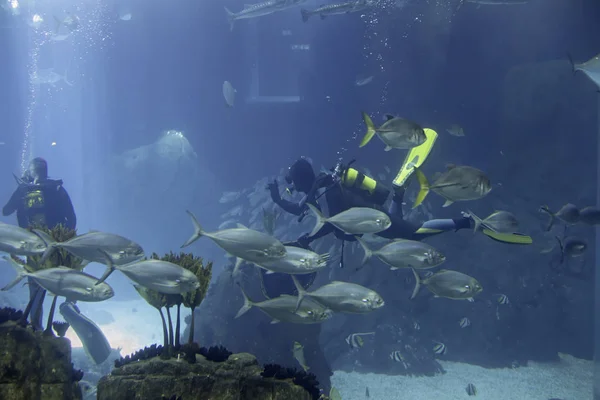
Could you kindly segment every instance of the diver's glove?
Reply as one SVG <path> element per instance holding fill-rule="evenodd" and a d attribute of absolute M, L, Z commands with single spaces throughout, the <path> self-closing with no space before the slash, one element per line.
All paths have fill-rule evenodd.
<path fill-rule="evenodd" d="M 273 182 L 268 183 L 266 189 L 270 191 L 271 199 L 276 203 L 281 200 L 278 183 L 277 180 L 273 180 Z"/>

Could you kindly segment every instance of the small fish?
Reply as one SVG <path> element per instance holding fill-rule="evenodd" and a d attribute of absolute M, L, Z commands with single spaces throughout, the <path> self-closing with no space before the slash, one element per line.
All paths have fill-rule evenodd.
<path fill-rule="evenodd" d="M 224 81 L 222 89 L 223 95 L 227 106 L 232 108 L 233 106 L 234 108 L 235 95 L 237 92 L 229 81 Z"/>
<path fill-rule="evenodd" d="M 413 208 L 415 208 L 423 202 L 429 192 L 432 191 L 443 197 L 446 201 L 442 207 L 446 207 L 457 201 L 477 200 L 486 196 L 492 189 L 491 182 L 484 172 L 469 166 L 457 166 L 449 164 L 447 171 L 443 173 L 430 185 L 427 179 L 420 168 L 415 167 L 414 169 L 420 186 L 420 190 L 414 202 Z"/>
<path fill-rule="evenodd" d="M 437 343 L 433 348 L 434 353 L 440 355 L 444 355 L 447 353 L 447 349 L 446 345 L 440 342 L 434 342 Z"/>
<path fill-rule="evenodd" d="M 427 138 L 423 129 L 420 125 L 412 121 L 388 114 L 386 115 L 387 121 L 377 128 L 369 116 L 364 111 L 362 114 L 367 131 L 358 147 L 363 147 L 377 134 L 381 140 L 386 146 L 384 151 L 388 151 L 393 148 L 400 149 L 411 149 L 424 143 Z"/>
<path fill-rule="evenodd" d="M 385 302 L 377 292 L 357 284 L 346 282 L 334 281 L 311 292 L 307 292 L 298 281 L 296 277 L 292 274 L 292 278 L 298 292 L 298 301 L 297 308 L 299 308 L 305 298 L 309 297 L 335 312 L 352 313 L 360 314 L 367 313 L 384 306 Z"/>
<path fill-rule="evenodd" d="M 368 84 L 372 81 L 374 77 L 372 75 L 370 76 L 365 76 L 367 77 L 361 76 L 357 76 L 355 81 L 355 85 L 360 87 Z"/>
<path fill-rule="evenodd" d="M 566 203 L 558 212 L 554 213 L 550 211 L 549 207 L 544 205 L 539 208 L 539 211 L 547 213 L 550 217 L 549 223 L 545 231 L 550 231 L 556 219 L 557 219 L 568 225 L 572 225 L 578 223 L 580 219 L 580 212 L 578 208 L 574 205 L 570 203 Z"/>
<path fill-rule="evenodd" d="M 459 326 L 462 328 L 465 328 L 470 326 L 471 325 L 471 321 L 467 317 L 463 317 L 459 322 Z"/>
<path fill-rule="evenodd" d="M 416 282 L 411 298 L 412 299 L 417 295 L 421 285 L 425 285 L 436 297 L 443 297 L 451 299 L 473 301 L 473 297 L 481 292 L 483 289 L 480 283 L 474 278 L 460 272 L 449 270 L 441 270 L 435 273 L 431 277 L 421 280 L 415 269 L 412 269 Z"/>
<path fill-rule="evenodd" d="M 126 14 L 121 14 L 119 15 L 119 19 L 123 21 L 130 21 L 132 18 L 132 14 L 130 13 L 124 13 Z"/>
<path fill-rule="evenodd" d="M 322 213 L 313 205 L 307 203 L 307 205 L 317 219 L 315 226 L 309 236 L 314 236 L 323 227 L 325 223 L 330 223 L 347 234 L 356 234 L 377 233 L 385 230 L 391 226 L 391 221 L 388 215 L 381 211 L 372 208 L 358 207 L 354 207 L 328 218 L 324 217 Z"/>
<path fill-rule="evenodd" d="M 466 391 L 469 396 L 476 396 L 477 394 L 477 390 L 475 386 L 471 383 L 469 383 L 466 387 Z"/>
<path fill-rule="evenodd" d="M 348 335 L 345 339 L 346 343 L 353 349 L 363 347 L 364 343 L 362 336 L 367 335 L 373 335 L 376 333 L 374 332 L 368 332 L 366 333 L 355 333 Z"/>
<path fill-rule="evenodd" d="M 421 329 L 420 324 L 416 321 L 414 321 L 413 326 L 414 330 L 418 330 L 417 331 Z"/>
<path fill-rule="evenodd" d="M 497 303 L 501 305 L 506 305 L 510 303 L 508 296 L 507 296 L 504 294 L 500 294 L 498 298 L 497 299 Z"/>
<path fill-rule="evenodd" d="M 76 270 L 62 266 L 44 269 L 31 273 L 26 271 L 24 266 L 18 263 L 10 257 L 6 256 L 2 258 L 14 269 L 17 274 L 14 280 L 1 290 L 8 290 L 16 285 L 26 277 L 32 278 L 38 284 L 49 292 L 56 296 L 64 297 L 69 301 L 98 302 L 110 299 L 114 296 L 114 291 L 108 284 L 104 283 L 96 285 L 98 278 Z"/>
<path fill-rule="evenodd" d="M 230 25 L 230 30 L 233 30 L 235 21 L 243 19 L 249 19 L 267 15 L 297 6 L 305 2 L 307 0 L 267 0 L 263 2 L 255 4 L 246 4 L 243 10 L 235 14 L 225 7 L 226 14 Z"/>
<path fill-rule="evenodd" d="M 330 257 L 328 253 L 322 254 L 318 254 L 310 250 L 293 246 L 285 246 L 286 252 L 286 256 L 281 259 L 268 262 L 256 263 L 259 267 L 268 270 L 267 274 L 273 273 L 298 274 L 306 274 L 315 272 L 326 268 Z"/>
<path fill-rule="evenodd" d="M 519 224 L 517 219 L 512 213 L 505 211 L 496 211 L 484 219 L 483 220 L 476 216 L 472 211 L 468 210 L 468 214 L 464 214 L 470 216 L 474 221 L 474 232 L 478 232 L 481 228 L 500 233 L 514 233 L 518 230 Z"/>
<path fill-rule="evenodd" d="M 307 22 L 312 15 L 319 15 L 321 19 L 325 19 L 328 15 L 338 15 L 351 13 L 361 11 L 369 7 L 369 3 L 365 0 L 351 0 L 343 3 L 331 4 L 324 5 L 314 10 L 301 9 L 301 14 L 303 22 Z"/>
<path fill-rule="evenodd" d="M 447 130 L 448 133 L 453 136 L 460 137 L 464 137 L 465 135 L 463 128 L 456 124 L 452 124 Z"/>
<path fill-rule="evenodd" d="M 590 225 L 600 225 L 600 210 L 596 207 L 590 206 L 583 208 L 580 212 L 580 222 Z"/>
<path fill-rule="evenodd" d="M 392 352 L 391 352 L 389 356 L 390 359 L 396 362 L 403 362 L 404 360 L 404 358 L 401 352 L 397 350 Z"/>
<path fill-rule="evenodd" d="M 578 257 L 584 254 L 588 247 L 586 242 L 580 239 L 574 238 L 567 238 L 563 241 L 557 236 L 556 236 L 561 252 L 561 263 L 565 262 L 564 261 L 565 255 L 569 257 Z"/>
<path fill-rule="evenodd" d="M 303 345 L 296 341 L 293 343 L 293 347 L 292 352 L 294 357 L 298 362 L 305 372 L 306 372 L 310 369 L 306 362 L 304 354 L 304 349 Z"/>
<path fill-rule="evenodd" d="M 437 267 L 446 261 L 446 257 L 430 245 L 419 241 L 405 240 L 396 240 L 373 252 L 360 237 L 356 237 L 356 239 L 363 249 L 365 254 L 360 267 L 365 265 L 372 256 L 375 256 L 394 270 L 405 268 L 425 269 Z"/>

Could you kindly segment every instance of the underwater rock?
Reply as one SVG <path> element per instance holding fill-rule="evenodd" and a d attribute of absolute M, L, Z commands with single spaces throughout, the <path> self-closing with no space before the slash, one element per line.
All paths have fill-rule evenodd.
<path fill-rule="evenodd" d="M 68 339 L 42 335 L 42 332 L 35 332 L 28 328 L 22 328 L 12 321 L 0 325 L 0 399 L 23 400 L 80 400 L 82 396 L 78 382 L 83 376 L 83 372 L 74 370 L 71 361 L 71 345 Z"/>
<path fill-rule="evenodd" d="M 23 314 L 23 312 L 19 310 L 19 311 L 13 308 L 7 307 L 5 307 L 0 309 L 0 324 L 2 324 L 11 321 L 15 322 L 19 321 Z"/>
<path fill-rule="evenodd" d="M 237 398 L 261 400 L 283 399 L 290 400 L 311 400 L 315 398 L 301 386 L 294 384 L 289 373 L 284 379 L 262 376 L 264 369 L 259 366 L 255 357 L 247 353 L 232 354 L 225 362 L 213 362 L 200 355 L 196 355 L 196 362 L 192 364 L 184 361 L 175 359 L 165 360 L 158 358 L 131 363 L 113 370 L 111 374 L 102 378 L 98 385 L 98 400 L 123 400 L 134 399 L 157 400 L 176 398 L 189 399 L 209 399 L 216 400 Z"/>

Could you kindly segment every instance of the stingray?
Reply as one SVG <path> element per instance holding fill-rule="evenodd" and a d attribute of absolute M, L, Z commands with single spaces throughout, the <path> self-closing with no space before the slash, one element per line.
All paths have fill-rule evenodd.
<path fill-rule="evenodd" d="M 574 73 L 578 71 L 582 71 L 588 78 L 594 82 L 600 90 L 600 54 L 583 63 L 575 64 L 570 56 L 569 57 Z"/>

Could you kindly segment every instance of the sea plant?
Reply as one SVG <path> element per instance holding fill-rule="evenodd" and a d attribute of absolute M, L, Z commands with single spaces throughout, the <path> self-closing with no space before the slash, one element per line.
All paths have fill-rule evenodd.
<path fill-rule="evenodd" d="M 161 309 L 166 306 L 167 302 L 166 295 L 160 293 L 142 286 L 134 284 L 134 288 L 147 303 L 158 310 L 161 318 L 163 331 L 163 348 L 167 349 L 169 345 L 169 339 L 167 327 L 164 315 Z"/>
<path fill-rule="evenodd" d="M 61 266 L 79 270 L 83 269 L 84 264 L 82 259 L 75 256 L 63 249 L 55 249 L 43 264 L 41 263 L 42 255 L 28 256 L 27 261 L 24 267 L 27 272 L 35 272 L 44 269 Z M 59 224 L 50 230 L 44 226 L 31 226 L 30 230 L 35 230 L 40 231 L 51 237 L 54 242 L 64 242 L 76 236 L 76 230 L 70 229 L 61 224 Z M 37 295 L 32 297 L 26 308 L 20 321 L 23 326 L 27 323 L 27 319 L 32 311 L 36 312 L 41 311 L 46 292 L 44 288 L 39 288 L 41 300 L 38 304 L 39 310 L 32 310 L 33 302 Z M 52 325 L 57 299 L 55 295 L 50 310 L 48 317 L 46 328 L 43 334 L 52 335 Z M 20 261 L 17 257 L 15 260 Z"/>

